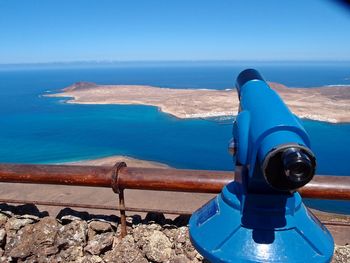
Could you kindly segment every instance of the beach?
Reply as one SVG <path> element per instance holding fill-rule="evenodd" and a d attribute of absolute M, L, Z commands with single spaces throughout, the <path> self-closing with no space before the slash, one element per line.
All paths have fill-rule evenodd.
<path fill-rule="evenodd" d="M 84 82 L 79 82 L 65 88 L 61 92 L 54 94 L 49 94 L 43 95 L 49 97 L 62 97 L 67 98 L 66 102 L 76 104 L 108 104 L 131 105 L 146 105 L 158 107 L 161 111 L 181 119 L 196 118 L 203 118 L 223 116 L 233 116 L 237 114 L 238 110 L 239 102 L 236 90 L 188 89 L 181 89 L 163 88 L 151 86 L 133 85 L 98 85 L 94 83 Z M 345 123 L 350 122 L 350 86 L 323 87 L 307 88 L 289 88 L 282 84 L 270 82 L 269 86 L 278 93 L 293 112 L 298 116 L 302 118 L 333 123 Z"/>
<path fill-rule="evenodd" d="M 125 162 L 129 167 L 133 167 L 154 168 L 171 168 L 171 167 L 165 164 L 153 161 L 142 160 L 133 158 L 132 157 L 115 155 L 116 156 L 111 156 L 100 158 L 88 160 L 84 160 L 72 162 L 67 162 L 62 164 L 73 165 L 81 165 L 102 166 L 112 166 L 114 165 L 118 162 Z"/>

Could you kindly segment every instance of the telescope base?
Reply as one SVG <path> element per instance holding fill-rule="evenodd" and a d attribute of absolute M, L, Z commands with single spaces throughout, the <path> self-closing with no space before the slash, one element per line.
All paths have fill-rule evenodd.
<path fill-rule="evenodd" d="M 233 182 L 223 188 L 220 194 L 194 213 L 190 220 L 190 238 L 196 249 L 207 259 L 211 262 L 313 262 L 330 262 L 334 249 L 333 239 L 328 230 L 319 221 L 304 205 L 299 194 L 244 194 L 241 184 Z"/>

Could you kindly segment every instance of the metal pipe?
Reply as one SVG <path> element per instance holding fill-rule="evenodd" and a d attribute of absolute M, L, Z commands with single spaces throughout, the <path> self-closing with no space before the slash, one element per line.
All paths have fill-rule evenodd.
<path fill-rule="evenodd" d="M 297 190 L 301 195 L 306 198 L 326 199 L 345 200 L 350 200 L 350 176 L 314 176 L 313 180 L 303 187 Z"/>
<path fill-rule="evenodd" d="M 22 183 L 43 184 L 70 185 L 81 186 L 104 187 L 111 187 L 111 178 L 113 167 L 99 166 L 87 166 L 65 165 L 44 165 L 10 164 L 0 164 L 0 182 Z"/>
<path fill-rule="evenodd" d="M 123 167 L 118 174 L 118 182 L 120 188 L 129 189 L 158 190 L 205 193 L 216 193 L 220 192 L 224 185 L 230 182 L 234 179 L 234 172 L 195 170 L 168 169 L 156 168 L 139 168 Z"/>
<path fill-rule="evenodd" d="M 190 192 L 211 193 L 219 193 L 224 185 L 225 185 L 234 179 L 234 172 L 216 171 L 190 170 L 151 168 L 141 168 L 121 167 L 117 165 L 113 167 L 99 166 L 79 166 L 57 165 L 30 165 L 8 164 L 0 164 L 0 182 L 23 183 L 46 184 L 72 185 L 79 186 L 106 187 L 112 187 L 113 182 L 118 185 L 112 189 L 135 189 Z M 335 199 L 350 200 L 350 176 L 315 176 L 311 182 L 299 190 L 303 197 L 323 199 Z M 117 173 L 117 180 L 112 180 L 112 177 Z"/>

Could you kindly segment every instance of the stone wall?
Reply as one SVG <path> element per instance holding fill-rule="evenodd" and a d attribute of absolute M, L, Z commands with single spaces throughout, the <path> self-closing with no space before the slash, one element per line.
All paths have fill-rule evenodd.
<path fill-rule="evenodd" d="M 2 204 L 0 208 L 0 262 L 119 262 L 124 263 L 171 262 L 175 263 L 192 262 L 204 262 L 202 256 L 194 249 L 189 240 L 187 224 L 188 217 L 180 216 L 173 220 L 166 219 L 163 214 L 149 213 L 144 219 L 137 215 L 128 218 L 128 234 L 124 239 L 119 238 L 120 228 L 118 216 L 93 215 L 68 209 L 62 209 L 55 219 L 44 212 L 40 212 L 35 206 L 26 205 L 22 206 L 10 206 Z M 349 246 L 337 248 L 337 252 L 334 258 L 334 262 L 350 262 Z"/>

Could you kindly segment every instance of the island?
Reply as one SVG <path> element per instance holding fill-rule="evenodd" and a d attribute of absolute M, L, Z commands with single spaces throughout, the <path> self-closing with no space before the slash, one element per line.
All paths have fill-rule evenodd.
<path fill-rule="evenodd" d="M 66 101 L 67 103 L 88 104 L 135 104 L 156 106 L 162 111 L 178 118 L 203 118 L 223 116 L 233 116 L 237 114 L 239 102 L 236 90 L 234 89 L 221 90 L 203 89 L 178 89 L 148 86 L 142 85 L 100 85 L 88 82 L 77 82 L 58 93 L 43 95 L 49 97 L 69 97 Z M 302 118 L 333 123 L 339 123 L 350 122 L 350 86 L 341 86 L 306 88 L 290 88 L 278 83 L 269 82 L 270 87 L 276 91 L 295 114 Z"/>

